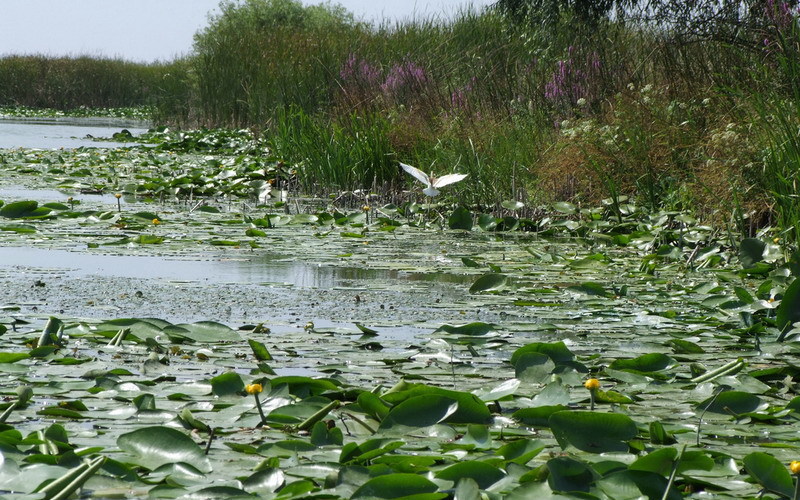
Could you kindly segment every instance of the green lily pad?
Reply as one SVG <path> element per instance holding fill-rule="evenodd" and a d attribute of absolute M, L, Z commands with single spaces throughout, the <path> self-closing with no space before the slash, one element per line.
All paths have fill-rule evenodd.
<path fill-rule="evenodd" d="M 743 462 L 746 471 L 751 477 L 766 489 L 784 496 L 788 498 L 792 498 L 794 493 L 794 482 L 790 474 L 785 465 L 769 454 L 762 452 L 753 452 L 744 457 Z"/>
<path fill-rule="evenodd" d="M 34 219 L 49 216 L 51 209 L 44 207 L 39 207 L 37 201 L 18 201 L 16 202 L 9 203 L 0 207 L 0 216 L 7 218 L 18 219 Z"/>
<path fill-rule="evenodd" d="M 762 400 L 757 396 L 748 392 L 738 391 L 724 391 L 713 397 L 711 397 L 700 403 L 697 407 L 699 411 L 706 411 L 714 413 L 727 414 L 739 414 L 753 412 L 757 411 L 762 408 Z"/>
<path fill-rule="evenodd" d="M 459 229 L 469 231 L 471 231 L 473 226 L 473 216 L 465 207 L 457 207 L 451 214 L 448 219 L 448 227 L 451 229 Z"/>
<path fill-rule="evenodd" d="M 562 449 L 566 449 L 569 444 L 583 451 L 598 453 L 614 451 L 628 451 L 628 446 L 626 441 L 634 438 L 638 433 L 637 426 L 631 418 L 622 414 L 585 411 L 561 411 L 552 414 L 549 419 L 549 425 L 555 437 Z"/>
<path fill-rule="evenodd" d="M 782 341 L 795 322 L 800 321 L 800 279 L 795 279 L 789 286 L 784 293 L 783 297 L 780 304 L 777 309 L 776 324 L 781 332 L 778 341 Z"/>
<path fill-rule="evenodd" d="M 120 435 L 117 441 L 117 446 L 121 449 L 134 455 L 135 463 L 152 470 L 166 464 L 181 462 L 189 464 L 203 472 L 211 472 L 210 461 L 203 451 L 194 441 L 179 430 L 160 426 L 141 428 L 131 432 Z"/>
<path fill-rule="evenodd" d="M 399 473 L 395 474 L 388 474 L 376 477 L 371 479 L 358 488 L 353 494 L 351 498 L 355 499 L 362 498 L 394 499 L 413 496 L 414 500 L 426 500 L 431 499 L 446 498 L 448 494 L 438 494 L 431 496 L 421 496 L 425 494 L 433 494 L 438 490 L 438 486 L 434 483 L 417 474 L 406 474 Z"/>
<path fill-rule="evenodd" d="M 434 425 L 443 421 L 456 412 L 459 403 L 453 399 L 442 396 L 432 395 L 411 397 L 392 408 L 381 423 L 380 429 L 389 429 L 395 426 L 414 427 L 424 427 Z"/>
<path fill-rule="evenodd" d="M 485 462 L 474 460 L 458 462 L 457 463 L 436 473 L 435 477 L 456 482 L 463 478 L 469 478 L 475 480 L 481 489 L 485 489 L 505 477 L 506 475 L 502 470 Z"/>
<path fill-rule="evenodd" d="M 476 293 L 488 291 L 494 291 L 499 290 L 505 287 L 508 279 L 506 275 L 497 273 L 487 273 L 477 279 L 472 285 L 469 290 L 470 293 Z"/>

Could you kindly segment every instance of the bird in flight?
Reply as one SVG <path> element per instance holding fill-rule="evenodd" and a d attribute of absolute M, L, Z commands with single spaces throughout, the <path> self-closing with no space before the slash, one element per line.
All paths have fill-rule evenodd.
<path fill-rule="evenodd" d="M 439 177 L 435 177 L 431 174 L 430 176 L 422 171 L 412 166 L 400 162 L 400 166 L 409 174 L 422 183 L 426 185 L 426 189 L 423 189 L 423 193 L 431 198 L 436 196 L 441 192 L 436 188 L 438 188 L 461 181 L 468 175 L 466 174 L 450 174 Z"/>

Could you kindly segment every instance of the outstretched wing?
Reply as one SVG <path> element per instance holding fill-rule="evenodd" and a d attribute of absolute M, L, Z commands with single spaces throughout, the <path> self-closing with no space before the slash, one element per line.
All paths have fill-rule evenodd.
<path fill-rule="evenodd" d="M 400 166 L 408 173 L 415 178 L 427 186 L 432 186 L 430 181 L 429 176 L 422 171 L 412 166 L 400 162 Z"/>
<path fill-rule="evenodd" d="M 437 188 L 441 187 L 458 182 L 464 179 L 469 174 L 449 174 L 444 176 L 437 178 L 433 184 L 433 186 Z"/>

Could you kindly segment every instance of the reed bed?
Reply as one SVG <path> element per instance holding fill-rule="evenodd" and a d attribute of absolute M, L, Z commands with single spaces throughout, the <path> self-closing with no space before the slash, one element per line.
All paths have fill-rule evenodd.
<path fill-rule="evenodd" d="M 451 201 L 493 207 L 510 198 L 532 204 L 561 200 L 593 204 L 604 199 L 614 206 L 623 195 L 653 210 L 684 208 L 716 221 L 738 221 L 739 228 L 758 228 L 776 217 L 792 228 L 800 212 L 795 203 L 796 118 L 800 96 L 796 88 L 797 12 L 787 4 L 771 1 L 735 40 L 709 33 L 689 37 L 663 25 L 627 19 L 583 21 L 564 13 L 552 23 L 513 20 L 499 10 L 464 11 L 450 19 L 431 18 L 373 26 L 355 20 L 348 12 L 332 4 L 306 7 L 294 0 L 250 0 L 223 4 L 219 15 L 195 37 L 194 55 L 172 63 L 148 65 L 93 59 L 7 58 L 0 60 L 0 103 L 55 106 L 156 104 L 156 121 L 190 126 L 252 128 L 268 137 L 275 154 L 296 165 L 301 187 L 311 192 L 362 189 L 397 189 L 408 185 L 396 162 L 402 161 L 439 174 L 457 171 L 470 174 L 467 181 L 450 190 Z M 79 75 L 86 74 L 94 83 L 83 93 Z"/>

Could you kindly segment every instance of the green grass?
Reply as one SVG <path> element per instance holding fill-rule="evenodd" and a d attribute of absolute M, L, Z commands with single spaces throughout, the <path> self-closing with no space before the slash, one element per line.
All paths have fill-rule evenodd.
<path fill-rule="evenodd" d="M 0 59 L 0 106 L 25 106 L 69 110 L 82 107 L 97 108 L 116 108 L 149 105 L 153 104 L 160 93 L 163 77 L 174 67 L 173 63 L 144 65 L 117 59 L 101 59 L 89 57 L 74 57 L 52 58 L 40 55 L 25 56 L 11 56 Z"/>

